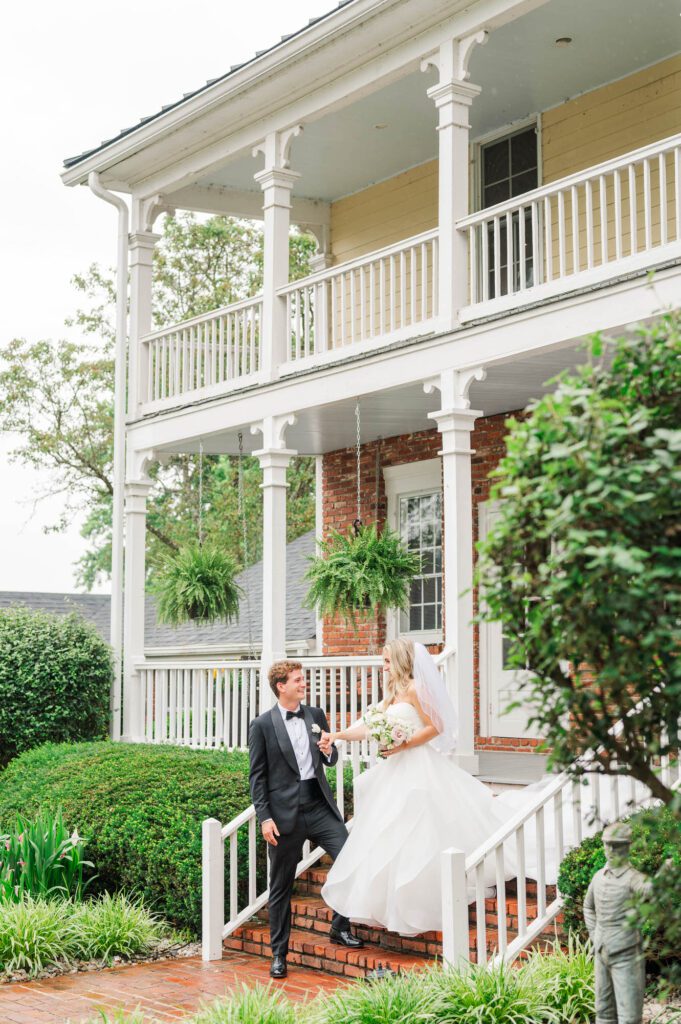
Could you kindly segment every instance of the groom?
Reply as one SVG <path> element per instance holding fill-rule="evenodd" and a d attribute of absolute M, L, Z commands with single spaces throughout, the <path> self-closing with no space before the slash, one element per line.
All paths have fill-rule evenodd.
<path fill-rule="evenodd" d="M 318 747 L 322 732 L 330 732 L 326 717 L 322 709 L 305 706 L 300 702 L 306 697 L 306 684 L 301 662 L 281 661 L 273 664 L 268 673 L 269 683 L 277 701 L 273 707 L 251 722 L 249 733 L 250 791 L 263 836 L 267 843 L 270 863 L 269 915 L 272 956 L 271 977 L 282 978 L 287 976 L 287 957 L 291 920 L 290 903 L 297 863 L 302 857 L 303 844 L 307 840 L 320 845 L 335 860 L 347 838 L 347 831 L 325 775 L 324 767 L 337 764 L 338 749 L 327 745 L 325 754 Z M 348 919 L 334 912 L 330 935 L 333 942 L 355 949 L 364 945 L 351 931 Z"/>

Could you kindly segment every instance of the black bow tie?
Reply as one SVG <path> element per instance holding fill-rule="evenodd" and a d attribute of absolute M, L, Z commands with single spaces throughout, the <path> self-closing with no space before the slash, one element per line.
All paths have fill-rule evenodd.
<path fill-rule="evenodd" d="M 287 710 L 286 715 L 286 719 L 287 721 L 293 718 L 297 718 L 304 719 L 304 713 L 302 707 L 297 711 L 293 711 Z"/>

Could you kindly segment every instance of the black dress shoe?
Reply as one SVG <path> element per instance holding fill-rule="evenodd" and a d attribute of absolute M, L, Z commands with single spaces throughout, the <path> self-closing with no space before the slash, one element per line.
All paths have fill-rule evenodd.
<path fill-rule="evenodd" d="M 285 978 L 287 975 L 287 970 L 286 957 L 275 955 L 272 960 L 269 973 L 272 978 Z"/>
<path fill-rule="evenodd" d="M 331 942 L 342 945 L 348 948 L 355 949 L 364 947 L 364 942 L 349 930 L 339 931 L 331 928 L 330 933 Z"/>

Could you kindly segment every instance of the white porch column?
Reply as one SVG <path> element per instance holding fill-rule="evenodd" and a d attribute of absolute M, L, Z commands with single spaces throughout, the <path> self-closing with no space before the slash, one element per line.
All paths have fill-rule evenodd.
<path fill-rule="evenodd" d="M 125 487 L 125 579 L 123 627 L 124 647 L 123 741 L 140 741 L 143 737 L 143 698 L 139 673 L 135 670 L 134 661 L 144 655 L 146 525 L 147 498 L 152 481 L 145 475 L 138 479 L 127 481 Z"/>
<path fill-rule="evenodd" d="M 266 166 L 254 176 L 263 191 L 264 238 L 263 269 L 263 306 L 261 330 L 260 369 L 265 380 L 275 377 L 278 366 L 287 359 L 286 299 L 277 295 L 277 289 L 286 285 L 289 279 L 289 238 L 291 210 L 291 191 L 300 175 L 289 168 L 289 153 L 292 140 L 303 130 L 301 125 L 287 131 L 269 133 L 262 144 L 254 148 L 253 155 L 264 153 Z"/>
<path fill-rule="evenodd" d="M 259 460 L 263 473 L 262 487 L 263 493 L 263 613 L 259 709 L 261 713 L 272 705 L 272 695 L 267 679 L 267 671 L 273 662 L 286 657 L 286 555 L 287 521 L 286 517 L 287 489 L 286 471 L 295 451 L 284 447 L 283 436 L 287 425 L 295 422 L 295 416 L 270 417 L 251 427 L 252 433 L 263 433 L 263 448 L 253 453 Z"/>
<path fill-rule="evenodd" d="M 147 400 L 148 390 L 148 360 L 140 340 L 152 330 L 152 272 L 154 248 L 161 236 L 150 231 L 134 231 L 129 237 L 130 295 L 128 405 L 128 414 L 134 418 L 138 415 L 140 405 Z"/>
<path fill-rule="evenodd" d="M 427 392 L 439 387 L 441 394 L 442 408 L 430 414 L 442 436 L 443 489 L 444 550 L 443 566 L 444 578 L 444 644 L 454 649 L 453 670 L 450 683 L 458 717 L 459 738 L 455 758 L 461 766 L 475 774 L 479 766 L 474 744 L 475 729 L 473 599 L 473 539 L 471 449 L 470 437 L 475 421 L 482 413 L 469 408 L 468 391 L 473 380 L 484 380 L 484 371 L 480 368 L 465 373 L 453 371 L 442 374 L 439 381 L 425 385 Z"/>
<path fill-rule="evenodd" d="M 457 230 L 456 222 L 469 214 L 469 107 L 481 91 L 480 87 L 469 82 L 467 66 L 474 44 L 487 42 L 487 32 L 480 32 L 463 39 L 451 39 L 441 45 L 438 51 L 422 60 L 422 70 L 434 65 L 439 73 L 439 82 L 427 90 L 427 94 L 435 103 L 438 114 L 439 171 L 439 267 L 438 294 L 439 318 L 445 331 L 458 325 L 458 310 L 468 304 L 468 252 L 466 235 Z"/>

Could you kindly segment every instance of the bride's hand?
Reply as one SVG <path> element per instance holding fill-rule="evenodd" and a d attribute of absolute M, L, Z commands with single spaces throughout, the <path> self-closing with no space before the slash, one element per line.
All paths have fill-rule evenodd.
<path fill-rule="evenodd" d="M 389 757 L 403 750 L 408 748 L 407 742 L 406 742 L 399 745 L 388 748 L 381 748 L 381 755 L 384 757 Z"/>
<path fill-rule="evenodd" d="M 334 735 L 329 732 L 322 732 L 320 740 L 318 742 L 318 746 L 321 752 L 326 756 L 330 754 L 334 739 Z"/>

